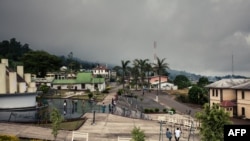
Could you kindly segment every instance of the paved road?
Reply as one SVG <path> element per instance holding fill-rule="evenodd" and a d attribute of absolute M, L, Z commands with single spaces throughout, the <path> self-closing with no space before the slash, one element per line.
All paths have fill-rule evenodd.
<path fill-rule="evenodd" d="M 187 111 L 191 110 L 191 116 L 194 116 L 196 112 L 200 111 L 201 110 L 200 108 L 196 108 L 188 106 L 185 104 L 179 102 L 175 100 L 174 101 L 174 97 L 170 95 L 163 92 L 160 94 L 158 94 L 158 101 L 160 104 L 165 106 L 166 107 L 171 108 L 173 107 L 177 112 L 178 113 L 187 114 Z M 157 91 L 152 91 L 150 92 L 146 92 L 144 93 L 144 97 L 152 99 L 156 99 Z M 142 92 L 140 91 L 134 91 L 135 94 L 142 95 Z"/>
<path fill-rule="evenodd" d="M 195 113 L 200 111 L 202 110 L 201 108 L 197 106 L 198 107 L 192 106 L 192 107 L 174 100 L 174 96 L 170 95 L 166 93 L 162 92 L 162 93 L 158 95 L 159 103 L 166 106 L 167 107 L 171 108 L 172 106 L 175 110 L 176 108 L 177 113 L 183 114 L 187 114 L 187 111 L 191 110 L 191 116 L 194 117 Z M 234 124 L 250 124 L 250 120 L 239 119 L 235 118 L 231 118 L 231 120 L 233 123 Z M 152 91 L 150 92 L 145 92 L 144 95 L 145 97 L 153 99 L 156 99 L 157 91 Z M 142 95 L 142 91 L 134 91 L 134 93 L 138 95 Z"/>

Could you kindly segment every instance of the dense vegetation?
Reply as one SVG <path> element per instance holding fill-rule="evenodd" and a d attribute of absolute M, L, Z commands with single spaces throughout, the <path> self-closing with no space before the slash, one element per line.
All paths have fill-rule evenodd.
<path fill-rule="evenodd" d="M 83 61 L 79 59 L 73 57 L 73 53 L 71 52 L 66 56 L 58 56 L 54 55 L 42 50 L 32 50 L 29 46 L 29 44 L 23 44 L 15 39 L 16 38 L 13 38 L 8 41 L 9 40 L 3 40 L 0 44 L 0 59 L 5 58 L 9 59 L 9 67 L 15 70 L 16 66 L 19 65 L 23 65 L 25 70 L 25 72 L 32 73 L 36 74 L 37 76 L 41 77 L 45 76 L 46 73 L 51 71 L 55 71 L 59 70 L 60 67 L 65 66 L 73 70 L 79 70 L 80 68 L 85 69 L 91 69 L 97 65 L 97 64 L 86 61 Z"/>
<path fill-rule="evenodd" d="M 205 104 L 203 110 L 199 112 L 195 115 L 197 119 L 201 122 L 200 133 L 200 134 L 202 137 L 201 141 L 222 141 L 224 138 L 224 125 L 231 124 L 232 124 L 231 119 L 230 121 L 229 113 L 224 110 L 223 108 L 219 108 L 219 105 L 217 104 L 210 106 L 209 104 Z"/>

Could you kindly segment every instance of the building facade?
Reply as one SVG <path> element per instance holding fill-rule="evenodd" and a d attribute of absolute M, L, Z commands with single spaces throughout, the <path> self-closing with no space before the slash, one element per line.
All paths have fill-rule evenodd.
<path fill-rule="evenodd" d="M 29 73 L 24 73 L 23 66 L 17 66 L 16 70 L 18 71 L 16 72 L 10 69 L 8 63 L 8 59 L 1 59 L 0 68 L 0 121 L 30 121 L 35 119 L 36 109 L 37 111 L 37 105 L 36 100 L 37 92 L 36 83 L 31 81 L 31 74 Z M 33 119 L 25 118 L 27 117 L 31 117 Z"/>
<path fill-rule="evenodd" d="M 111 74 L 110 68 L 109 70 L 107 67 L 108 66 L 98 65 L 96 67 L 92 69 L 92 72 L 94 76 L 100 75 L 104 78 L 109 79 Z"/>
<path fill-rule="evenodd" d="M 210 105 L 217 104 L 219 104 L 221 108 L 223 108 L 229 113 L 231 117 L 239 117 L 243 118 L 250 119 L 250 79 L 224 79 L 217 81 L 206 86 L 209 90 L 209 99 Z"/>
<path fill-rule="evenodd" d="M 78 74 L 77 72 L 76 78 L 66 79 L 54 79 L 52 83 L 52 87 L 53 89 L 72 90 L 85 90 L 96 91 L 98 89 L 100 91 L 106 90 L 105 89 L 106 87 L 105 83 L 105 79 L 103 78 L 98 78 L 92 75 L 92 73 L 88 72 L 79 72 Z"/>

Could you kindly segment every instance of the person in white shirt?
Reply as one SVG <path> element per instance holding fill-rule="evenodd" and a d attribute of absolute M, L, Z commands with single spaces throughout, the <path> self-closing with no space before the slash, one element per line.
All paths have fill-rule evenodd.
<path fill-rule="evenodd" d="M 178 127 L 175 131 L 175 137 L 176 141 L 180 141 L 179 140 L 181 133 L 180 129 Z"/>

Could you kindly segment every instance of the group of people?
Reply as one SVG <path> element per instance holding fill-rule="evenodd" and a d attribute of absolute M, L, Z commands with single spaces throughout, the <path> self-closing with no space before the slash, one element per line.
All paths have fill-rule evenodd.
<path fill-rule="evenodd" d="M 79 101 L 75 100 L 72 100 L 72 114 L 77 111 L 77 102 Z M 68 101 L 64 100 L 63 107 L 64 111 L 63 109 L 63 114 L 66 115 L 67 113 L 67 108 L 68 110 L 67 106 L 67 102 Z"/>
<path fill-rule="evenodd" d="M 178 141 L 179 141 L 181 134 L 181 130 L 178 128 L 177 128 L 174 133 L 175 140 Z M 171 141 L 172 137 L 172 133 L 169 129 L 168 127 L 166 130 L 166 136 L 169 140 L 170 141 Z"/>

